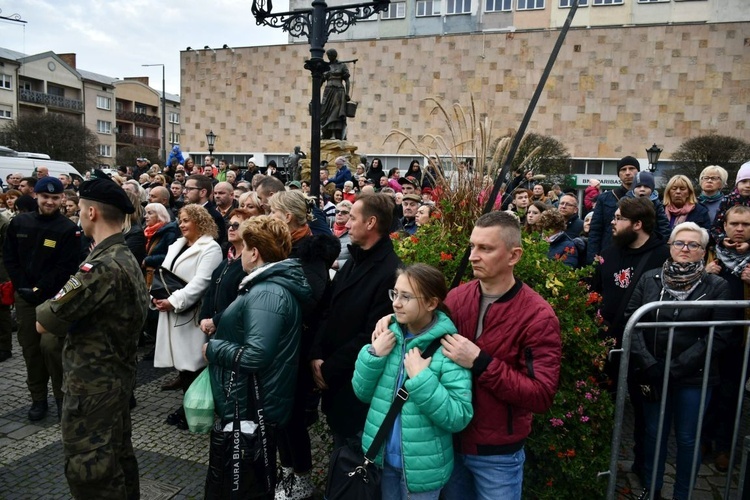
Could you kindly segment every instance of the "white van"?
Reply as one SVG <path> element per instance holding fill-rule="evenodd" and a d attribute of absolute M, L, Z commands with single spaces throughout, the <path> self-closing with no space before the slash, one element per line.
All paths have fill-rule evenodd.
<path fill-rule="evenodd" d="M 83 178 L 83 174 L 74 167 L 66 162 L 45 159 L 33 158 L 28 158 L 13 156 L 4 156 L 0 155 L 0 178 L 4 186 L 7 185 L 7 180 L 8 175 L 19 172 L 25 177 L 35 176 L 37 167 L 43 166 L 48 168 L 50 176 L 58 177 L 61 174 L 66 174 L 74 178 Z"/>

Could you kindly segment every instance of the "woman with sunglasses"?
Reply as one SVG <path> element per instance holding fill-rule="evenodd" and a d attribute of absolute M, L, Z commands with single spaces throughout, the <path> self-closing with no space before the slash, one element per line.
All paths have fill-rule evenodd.
<path fill-rule="evenodd" d="M 648 498 L 650 489 L 655 491 L 654 498 L 660 498 L 670 431 L 674 424 L 677 447 L 676 474 L 673 495 L 675 499 L 686 499 L 692 489 L 691 474 L 700 464 L 700 454 L 697 465 L 693 463 L 696 433 L 699 416 L 704 364 L 707 353 L 709 328 L 705 327 L 678 327 L 674 329 L 671 357 L 668 365 L 666 357 L 671 329 L 665 327 L 637 329 L 633 332 L 631 351 L 635 372 L 634 376 L 644 396 L 643 411 L 645 422 L 645 457 L 642 474 L 645 490 L 641 498 Z M 652 302 L 729 300 L 730 296 L 727 282 L 719 276 L 705 272 L 704 257 L 709 238 L 707 231 L 693 222 L 684 222 L 674 227 L 669 240 L 670 256 L 662 267 L 646 272 L 638 282 L 625 311 L 626 320 L 641 306 Z M 683 322 L 728 321 L 732 319 L 731 310 L 719 308 L 659 308 L 648 313 L 639 321 L 648 322 Z M 712 361 L 726 346 L 732 326 L 716 326 L 711 353 Z M 669 376 L 659 457 L 656 456 L 656 443 L 665 370 Z M 708 374 L 706 406 L 710 400 L 712 389 L 719 382 L 718 365 L 713 361 Z"/>
<path fill-rule="evenodd" d="M 227 256 L 212 273 L 211 281 L 203 300 L 199 316 L 200 329 L 209 336 L 215 333 L 223 312 L 237 297 L 240 283 L 247 274 L 243 271 L 240 257 L 243 247 L 243 241 L 239 231 L 240 224 L 254 215 L 250 211 L 242 208 L 238 208 L 233 211 L 227 226 L 227 237 L 229 245 Z"/>
<path fill-rule="evenodd" d="M 332 228 L 333 235 L 338 238 L 341 246 L 341 251 L 332 268 L 336 270 L 341 268 L 350 256 L 348 245 L 350 241 L 349 231 L 347 225 L 350 218 L 350 214 L 353 203 L 345 200 L 339 203 L 336 207 L 334 222 Z"/>

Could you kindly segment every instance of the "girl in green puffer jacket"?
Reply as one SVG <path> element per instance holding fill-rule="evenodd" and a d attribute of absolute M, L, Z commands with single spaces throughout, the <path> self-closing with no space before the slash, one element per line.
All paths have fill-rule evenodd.
<path fill-rule="evenodd" d="M 441 272 L 428 265 L 416 264 L 399 271 L 394 289 L 389 291 L 396 319 L 387 332 L 380 335 L 373 334 L 372 344 L 365 346 L 359 353 L 353 378 L 353 387 L 357 398 L 370 405 L 362 439 L 362 448 L 366 452 L 390 407 L 396 392 L 405 378 L 409 395 L 376 462 L 382 469 L 382 496 L 384 500 L 402 499 L 437 500 L 441 489 L 448 482 L 453 466 L 452 434 L 465 429 L 473 415 L 471 400 L 471 372 L 448 359 L 439 348 L 431 358 L 423 359 L 420 355 L 434 339 L 458 333 L 443 302 L 448 292 Z"/>

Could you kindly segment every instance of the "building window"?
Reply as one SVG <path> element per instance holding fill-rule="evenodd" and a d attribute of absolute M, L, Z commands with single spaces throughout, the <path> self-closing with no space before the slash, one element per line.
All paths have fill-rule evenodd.
<path fill-rule="evenodd" d="M 545 0 L 518 0 L 517 7 L 518 10 L 529 10 L 544 9 L 545 5 Z"/>
<path fill-rule="evenodd" d="M 135 126 L 135 134 L 133 134 L 137 137 L 145 137 L 145 129 L 142 127 Z"/>
<path fill-rule="evenodd" d="M 417 0 L 416 7 L 417 7 L 416 16 L 418 17 L 435 16 L 440 15 L 440 0 Z"/>
<path fill-rule="evenodd" d="M 10 90 L 12 87 L 12 75 L 0 74 L 0 88 L 6 89 Z"/>
<path fill-rule="evenodd" d="M 387 10 L 381 13 L 381 19 L 400 19 L 405 18 L 405 12 L 406 2 L 395 2 L 390 4 Z"/>
<path fill-rule="evenodd" d="M 512 0 L 486 0 L 485 9 L 486 12 L 512 11 Z"/>
<path fill-rule="evenodd" d="M 147 106 L 145 105 L 136 103 L 135 106 L 135 113 L 138 114 L 147 114 Z"/>
<path fill-rule="evenodd" d="M 612 5 L 622 5 L 624 2 L 624 0 L 593 0 L 593 6 Z"/>
<path fill-rule="evenodd" d="M 122 102 L 118 101 L 116 101 L 116 111 L 117 113 L 121 113 L 124 112 L 124 105 Z"/>
<path fill-rule="evenodd" d="M 99 144 L 98 147 L 99 156 L 102 157 L 111 157 L 111 145 Z"/>
<path fill-rule="evenodd" d="M 572 7 L 575 1 L 576 0 L 559 0 L 559 7 L 562 8 L 568 8 Z M 588 0 L 578 0 L 578 3 L 579 7 L 583 7 L 588 6 Z"/>
<path fill-rule="evenodd" d="M 170 112 L 168 122 L 171 123 L 179 124 L 180 123 L 179 118 L 180 120 L 180 116 L 179 113 Z"/>
<path fill-rule="evenodd" d="M 10 106 L 4 105 L 0 105 L 0 119 L 12 119 L 12 109 Z"/>
<path fill-rule="evenodd" d="M 669 0 L 638 0 L 638 3 L 658 3 L 669 2 Z"/>
<path fill-rule="evenodd" d="M 96 105 L 97 109 L 111 110 L 111 98 L 103 96 L 97 96 Z"/>
<path fill-rule="evenodd" d="M 180 140 L 180 135 L 179 133 L 171 132 L 169 135 L 169 143 L 172 144 L 179 144 Z"/>
<path fill-rule="evenodd" d="M 112 123 L 108 121 L 98 120 L 97 121 L 97 130 L 99 133 L 106 134 L 111 134 L 112 130 Z"/>
<path fill-rule="evenodd" d="M 447 14 L 466 14 L 471 12 L 471 0 L 447 0 Z"/>

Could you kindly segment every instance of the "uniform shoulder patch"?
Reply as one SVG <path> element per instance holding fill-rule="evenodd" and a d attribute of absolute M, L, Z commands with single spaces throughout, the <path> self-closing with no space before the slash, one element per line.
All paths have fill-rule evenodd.
<path fill-rule="evenodd" d="M 58 301 L 64 297 L 67 294 L 81 287 L 82 285 L 81 281 L 77 278 L 75 276 L 71 276 L 70 278 L 59 292 L 53 297 L 52 301 Z"/>
<path fill-rule="evenodd" d="M 90 263 L 85 263 L 81 265 L 79 269 L 82 271 L 86 272 L 90 272 L 94 265 Z"/>

